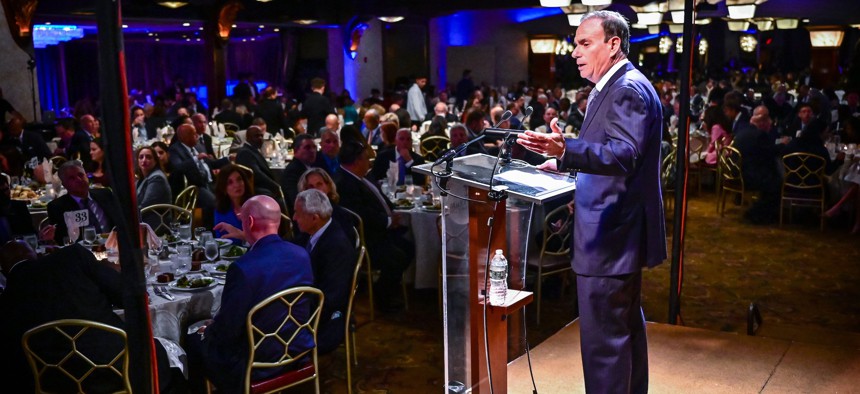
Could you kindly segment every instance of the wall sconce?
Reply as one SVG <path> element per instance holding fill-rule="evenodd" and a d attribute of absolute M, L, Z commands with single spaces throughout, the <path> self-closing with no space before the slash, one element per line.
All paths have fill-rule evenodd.
<path fill-rule="evenodd" d="M 577 14 L 567 14 L 568 20 L 570 26 L 579 26 L 581 22 L 581 20 L 584 15 L 584 14 L 579 13 Z"/>
<path fill-rule="evenodd" d="M 758 30 L 763 31 L 770 31 L 774 29 L 775 25 L 775 23 L 773 19 L 767 18 L 761 18 L 753 20 L 757 26 Z"/>
<path fill-rule="evenodd" d="M 157 4 L 168 8 L 175 9 L 180 8 L 187 5 L 189 3 L 182 1 L 162 1 Z"/>
<path fill-rule="evenodd" d="M 643 12 L 641 13 L 637 13 L 638 23 L 648 25 L 658 25 L 662 22 L 663 18 L 663 12 Z"/>
<path fill-rule="evenodd" d="M 530 45 L 531 51 L 536 54 L 541 54 L 554 53 L 557 41 L 556 39 L 552 38 L 539 38 L 535 39 L 530 39 Z"/>
<path fill-rule="evenodd" d="M 671 39 L 667 36 L 662 36 L 659 41 L 658 44 L 658 50 L 660 54 L 667 54 L 670 50 L 673 44 Z"/>
<path fill-rule="evenodd" d="M 756 5 L 766 2 L 768 0 L 726 0 L 726 4 L 728 11 L 728 19 L 749 19 L 754 17 L 756 8 Z"/>
<path fill-rule="evenodd" d="M 758 43 L 756 39 L 751 35 L 742 35 L 740 38 L 740 47 L 742 51 L 747 52 L 754 52 Z"/>
<path fill-rule="evenodd" d="M 698 51 L 699 55 L 703 56 L 707 54 L 708 48 L 708 42 L 705 38 L 701 38 L 699 42 Z"/>
<path fill-rule="evenodd" d="M 727 21 L 729 31 L 745 31 L 749 29 L 750 22 L 746 21 Z"/>
<path fill-rule="evenodd" d="M 571 1 L 572 0 L 540 0 L 540 5 L 543 7 L 566 7 L 570 5 Z"/>
<path fill-rule="evenodd" d="M 711 18 L 704 18 L 702 19 L 694 19 L 694 24 L 699 25 L 707 25 L 711 23 Z"/>
<path fill-rule="evenodd" d="M 788 18 L 782 18 L 776 20 L 776 25 L 777 29 L 794 29 L 798 27 L 799 21 L 798 19 Z"/>
<path fill-rule="evenodd" d="M 388 23 L 396 23 L 401 21 L 405 19 L 405 17 L 401 16 L 381 16 L 377 18 L 380 19 L 378 20 Z"/>
<path fill-rule="evenodd" d="M 844 31 L 838 30 L 822 30 L 818 31 L 810 31 L 810 39 L 812 47 L 840 47 L 844 36 Z"/>
<path fill-rule="evenodd" d="M 683 33 L 683 24 L 682 24 L 670 23 L 672 24 L 668 24 L 669 32 L 675 34 L 679 34 Z"/>
<path fill-rule="evenodd" d="M 676 39 L 675 45 L 675 49 L 676 53 L 683 53 L 683 38 L 684 37 L 680 36 Z"/>
<path fill-rule="evenodd" d="M 344 30 L 344 49 L 351 59 L 355 59 L 357 55 L 357 51 L 359 47 L 361 38 L 366 30 L 369 26 L 364 20 L 354 16 L 347 24 Z"/>

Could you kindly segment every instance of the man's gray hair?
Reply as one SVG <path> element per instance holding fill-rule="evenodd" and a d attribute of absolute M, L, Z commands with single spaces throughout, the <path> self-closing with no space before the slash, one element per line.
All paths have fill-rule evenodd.
<path fill-rule="evenodd" d="M 84 169 L 82 161 L 77 160 L 68 160 L 59 167 L 57 171 L 58 176 L 63 183 L 66 178 L 66 173 L 69 169 L 74 167 L 77 168 Z"/>
<path fill-rule="evenodd" d="M 309 189 L 299 193 L 296 198 L 295 204 L 296 206 L 301 205 L 306 213 L 319 215 L 324 220 L 331 218 L 332 212 L 332 207 L 327 196 L 322 192 L 316 189 Z"/>
<path fill-rule="evenodd" d="M 601 10 L 589 12 L 583 16 L 580 23 L 582 23 L 589 19 L 596 18 L 600 19 L 604 32 L 605 38 L 604 43 L 613 37 L 619 37 L 621 41 L 621 51 L 625 57 L 629 55 L 630 45 L 630 35 L 629 24 L 626 18 L 618 12 L 612 11 Z"/>

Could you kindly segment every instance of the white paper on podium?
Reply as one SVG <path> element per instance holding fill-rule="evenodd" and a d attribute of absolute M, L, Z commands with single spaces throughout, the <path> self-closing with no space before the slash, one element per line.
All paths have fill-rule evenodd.
<path fill-rule="evenodd" d="M 551 190 L 563 188 L 569 186 L 570 182 L 553 178 L 549 176 L 535 176 L 535 174 L 519 170 L 510 170 L 496 175 L 497 178 L 510 182 L 527 185 L 546 190 Z"/>

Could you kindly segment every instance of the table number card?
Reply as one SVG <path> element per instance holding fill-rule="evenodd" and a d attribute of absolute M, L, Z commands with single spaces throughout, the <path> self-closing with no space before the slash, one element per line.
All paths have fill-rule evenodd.
<path fill-rule="evenodd" d="M 87 210 L 79 210 L 75 211 L 64 212 L 64 218 L 67 228 L 78 227 L 85 227 L 89 225 L 89 219 Z"/>

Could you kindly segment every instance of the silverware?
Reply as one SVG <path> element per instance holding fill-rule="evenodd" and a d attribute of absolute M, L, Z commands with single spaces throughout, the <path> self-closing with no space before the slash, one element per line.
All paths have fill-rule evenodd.
<path fill-rule="evenodd" d="M 175 297 L 171 295 L 168 291 L 158 286 L 153 286 L 153 289 L 156 294 L 157 295 L 167 300 L 172 301 L 176 298 Z"/>

